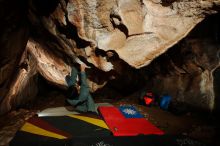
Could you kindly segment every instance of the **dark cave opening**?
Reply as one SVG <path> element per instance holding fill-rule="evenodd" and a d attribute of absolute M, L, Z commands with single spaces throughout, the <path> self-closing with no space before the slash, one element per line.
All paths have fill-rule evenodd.
<path fill-rule="evenodd" d="M 220 42 L 220 14 L 218 13 L 213 15 L 208 16 L 201 22 L 191 31 L 187 37 L 192 38 L 210 38 L 215 41 L 218 42 Z"/>
<path fill-rule="evenodd" d="M 74 40 L 75 40 L 77 48 L 85 48 L 90 45 L 90 42 L 82 39 L 78 34 L 76 26 L 75 26 L 72 24 L 67 20 L 67 25 L 65 26 L 59 26 L 61 25 L 57 23 L 57 28 L 61 33 L 66 35 L 66 38 L 69 38 L 67 39 L 72 38 Z"/>
<path fill-rule="evenodd" d="M 65 106 L 66 94 L 66 90 L 60 88 L 55 85 L 54 85 L 46 80 L 42 75 L 38 74 L 37 77 L 37 88 L 38 92 L 35 98 L 31 101 L 20 106 L 19 108 L 23 108 L 33 110 L 42 110 L 46 108 L 44 107 L 50 107 L 48 108 L 54 107 Z"/>
<path fill-rule="evenodd" d="M 37 13 L 42 16 L 49 16 L 56 8 L 59 3 L 59 0 L 33 0 L 31 1 L 34 6 L 36 9 L 36 13 Z"/>
<path fill-rule="evenodd" d="M 216 113 L 220 113 L 220 67 L 218 67 L 213 73 L 214 80 L 213 87 L 214 85 L 215 97 L 215 110 L 218 112 Z"/>

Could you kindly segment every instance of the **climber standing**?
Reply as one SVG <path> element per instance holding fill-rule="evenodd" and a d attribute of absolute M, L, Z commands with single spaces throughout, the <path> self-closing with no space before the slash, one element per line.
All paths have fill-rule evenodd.
<path fill-rule="evenodd" d="M 67 102 L 72 105 L 72 106 L 76 108 L 77 111 L 82 112 L 95 112 L 97 113 L 95 106 L 94 100 L 93 100 L 92 96 L 91 96 L 89 91 L 89 87 L 86 80 L 86 74 L 85 70 L 86 66 L 83 64 L 81 64 L 80 67 L 80 73 L 77 72 L 79 71 L 74 67 L 72 67 L 71 74 L 69 78 L 66 78 L 67 83 L 69 87 L 70 93 L 68 99 L 67 97 Z M 79 81 L 77 81 L 77 75 L 80 80 L 80 84 L 79 85 Z M 79 77 L 78 74 L 80 75 Z"/>

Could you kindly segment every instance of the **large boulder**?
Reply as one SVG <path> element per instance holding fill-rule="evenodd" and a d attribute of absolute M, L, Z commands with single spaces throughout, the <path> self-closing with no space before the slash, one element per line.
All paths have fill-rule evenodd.
<path fill-rule="evenodd" d="M 1 109 L 0 113 L 4 113 L 15 107 L 27 99 L 26 97 L 35 97 L 37 92 L 37 85 L 36 81 L 39 74 L 51 83 L 62 89 L 67 89 L 65 78 L 70 72 L 71 66 L 82 61 L 91 67 L 88 71 L 88 80 L 92 93 L 102 87 L 108 82 L 112 80 L 122 79 L 126 82 L 125 86 L 131 83 L 132 79 L 127 80 L 122 78 L 125 74 L 131 78 L 141 80 L 137 77 L 135 69 L 139 69 L 148 65 L 155 59 L 181 40 L 199 23 L 208 15 L 215 14 L 219 9 L 220 1 L 198 0 L 189 1 L 181 0 L 109 0 L 23 0 L 20 2 L 13 0 L 8 1 L 2 0 L 0 2 L 1 13 L 0 17 L 2 21 L 1 28 L 2 32 L 0 38 L 1 43 L 0 94 Z M 203 76 L 207 76 L 211 72 L 204 71 Z M 209 87 L 205 87 L 204 92 Z"/>

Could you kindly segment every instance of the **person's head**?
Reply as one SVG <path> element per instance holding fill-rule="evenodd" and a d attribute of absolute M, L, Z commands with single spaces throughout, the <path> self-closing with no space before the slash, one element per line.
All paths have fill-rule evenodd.
<path fill-rule="evenodd" d="M 76 86 L 70 86 L 68 89 L 67 93 L 67 97 L 68 99 L 72 99 L 78 97 L 79 95 L 79 89 L 78 85 L 74 85 Z"/>
<path fill-rule="evenodd" d="M 72 90 L 72 96 L 76 98 L 77 97 L 79 96 L 79 86 L 77 85 L 75 85 Z"/>

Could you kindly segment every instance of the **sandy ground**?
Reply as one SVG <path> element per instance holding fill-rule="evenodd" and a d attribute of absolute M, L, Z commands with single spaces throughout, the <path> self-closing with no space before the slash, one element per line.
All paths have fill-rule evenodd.
<path fill-rule="evenodd" d="M 147 107 L 142 105 L 138 105 L 137 95 L 134 94 L 128 97 L 117 97 L 113 99 L 105 98 L 100 96 L 96 98 L 96 102 L 107 102 L 111 103 L 116 106 L 123 105 L 134 105 L 145 117 L 147 119 L 159 128 L 163 130 L 167 134 L 175 134 L 186 135 L 190 137 L 214 146 L 220 143 L 217 137 L 217 119 L 210 114 L 204 113 L 197 113 L 187 112 L 180 115 L 176 115 L 168 111 L 161 110 L 158 106 Z M 65 97 L 59 92 L 54 91 L 42 96 L 38 97 L 37 100 L 9 113 L 1 117 L 0 118 L 0 146 L 7 145 L 13 137 L 17 130 L 23 125 L 26 120 L 34 115 L 38 111 L 40 111 L 46 108 L 53 107 L 65 106 Z"/>

